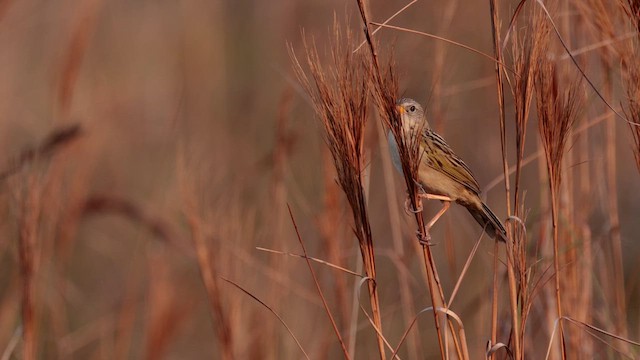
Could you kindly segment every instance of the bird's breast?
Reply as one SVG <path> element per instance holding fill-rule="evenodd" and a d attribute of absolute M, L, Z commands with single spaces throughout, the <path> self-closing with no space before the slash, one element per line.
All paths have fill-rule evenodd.
<path fill-rule="evenodd" d="M 450 178 L 449 176 L 421 163 L 419 170 L 419 180 L 425 191 L 428 193 L 450 197 L 453 201 L 458 201 L 463 194 L 466 193 L 464 186 Z"/>

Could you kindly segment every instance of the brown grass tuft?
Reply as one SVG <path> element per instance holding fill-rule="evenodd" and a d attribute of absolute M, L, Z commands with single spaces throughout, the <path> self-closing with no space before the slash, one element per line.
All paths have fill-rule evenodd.
<path fill-rule="evenodd" d="M 633 149 L 637 167 L 640 172 L 640 124 L 640 106 L 640 64 L 638 61 L 640 42 L 635 37 L 619 46 L 622 48 L 622 76 L 625 87 L 626 99 L 626 107 L 623 108 L 625 115 L 630 121 L 629 126 L 632 136 L 634 145 Z M 627 21 L 635 30 L 640 32 L 640 1 L 636 0 L 627 0 L 626 4 L 622 2 L 621 3 Z"/>
<path fill-rule="evenodd" d="M 542 58 L 538 72 L 535 78 L 536 83 L 538 123 L 539 132 L 545 152 L 550 191 L 552 220 L 554 271 L 557 319 L 561 319 L 563 315 L 563 304 L 561 298 L 561 286 L 559 221 L 559 213 L 560 209 L 559 196 L 562 174 L 562 164 L 569 132 L 578 115 L 580 94 L 579 93 L 581 81 L 575 80 L 568 84 L 559 83 L 557 65 L 547 58 Z M 559 325 L 560 344 L 563 360 L 566 355 L 562 322 Z M 568 244 L 564 243 L 563 247 Z"/>
<path fill-rule="evenodd" d="M 365 168 L 364 139 L 368 103 L 367 74 L 365 60 L 360 52 L 354 53 L 350 50 L 357 45 L 349 30 L 343 32 L 339 25 L 334 21 L 333 33 L 334 39 L 331 45 L 331 66 L 324 69 L 315 44 L 304 43 L 307 63 L 311 74 L 311 80 L 306 74 L 298 60 L 292 52 L 295 73 L 312 100 L 316 114 L 323 126 L 326 142 L 331 152 L 339 183 L 351 208 L 354 224 L 354 233 L 358 241 L 366 274 L 369 279 L 368 284 L 373 320 L 376 331 L 381 360 L 386 358 L 382 333 L 380 308 L 376 286 L 376 271 L 372 237 L 363 182 L 363 172 Z"/>

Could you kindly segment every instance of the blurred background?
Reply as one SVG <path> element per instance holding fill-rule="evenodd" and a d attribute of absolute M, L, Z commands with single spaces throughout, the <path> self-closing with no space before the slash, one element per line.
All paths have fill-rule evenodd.
<path fill-rule="evenodd" d="M 266 304 L 282 318 L 311 358 L 340 358 L 342 354 L 305 261 L 279 252 L 302 254 L 287 208 L 288 204 L 310 256 L 359 272 L 359 250 L 351 229 L 351 213 L 336 182 L 333 165 L 308 98 L 293 75 L 289 49 L 304 59 L 303 36 L 314 39 L 322 55 L 327 46 L 334 17 L 362 39 L 361 24 L 355 1 L 54 1 L 8 1 L 0 2 L 0 168 L 3 172 L 0 196 L 0 350 L 4 358 L 89 359 L 161 358 L 174 359 L 228 358 L 287 359 L 304 357 L 292 337 L 271 311 L 225 279 L 230 280 Z M 639 180 L 629 128 L 622 120 L 606 115 L 607 107 L 586 86 L 580 120 L 568 145 L 566 185 L 562 203 L 572 215 L 563 221 L 567 232 L 591 242 L 593 252 L 577 257 L 589 264 L 590 317 L 581 319 L 615 332 L 624 328 L 631 339 L 640 336 L 638 242 L 640 205 Z M 506 219 L 494 62 L 477 54 L 427 37 L 382 28 L 376 35 L 384 58 L 393 54 L 399 72 L 401 93 L 425 105 L 430 123 L 473 170 L 493 211 Z M 385 177 L 386 137 L 372 107 L 367 133 L 369 209 L 375 246 L 384 335 L 395 347 L 411 319 L 430 304 L 412 217 L 404 213 L 404 180 L 396 173 Z M 488 54 L 494 54 L 488 2 L 418 1 L 390 23 L 456 40 Z M 315 262 L 315 274 L 347 344 L 358 359 L 378 358 L 374 332 L 357 304 L 368 308 L 367 293 L 358 291 L 360 278 Z M 482 355 L 490 333 L 493 243 L 483 241 L 452 309 L 463 319 L 474 359 Z M 433 229 L 434 251 L 445 293 L 449 294 L 481 230 L 464 209 L 455 205 Z M 547 218 L 543 156 L 523 167 L 522 188 L 529 238 L 534 242 L 546 236 L 539 223 Z M 602 37 L 585 12 L 570 1 L 554 13 L 573 49 L 600 43 Z M 432 316 L 423 312 L 399 353 L 402 359 L 439 357 Z M 610 103 L 616 105 L 626 100 L 617 62 L 605 69 L 598 50 L 577 57 L 597 88 L 611 83 Z M 530 354 L 543 354 L 553 329 L 545 310 L 551 306 L 541 290 L 532 315 Z M 375 0 L 370 2 L 372 20 L 382 22 L 408 2 Z M 502 286 L 499 340 L 507 344 L 510 325 L 506 287 Z M 514 163 L 513 101 L 507 89 L 507 140 L 510 164 Z M 536 118 L 530 121 L 524 157 L 539 152 Z M 613 163 L 606 155 L 606 126 L 611 123 L 615 141 Z M 502 0 L 503 30 L 517 3 Z M 551 260 L 542 251 L 531 262 L 540 262 L 538 274 L 547 270 Z M 620 240 L 619 260 L 609 244 L 616 235 Z M 614 282 L 615 270 L 607 264 L 621 267 L 622 283 Z M 436 212 L 440 203 L 426 203 L 427 215 Z M 619 213 L 619 224 L 612 223 L 612 207 Z M 610 3 L 612 17 L 619 20 L 619 11 Z M 622 299 L 626 317 L 615 310 Z M 628 31 L 620 24 L 616 37 Z"/>

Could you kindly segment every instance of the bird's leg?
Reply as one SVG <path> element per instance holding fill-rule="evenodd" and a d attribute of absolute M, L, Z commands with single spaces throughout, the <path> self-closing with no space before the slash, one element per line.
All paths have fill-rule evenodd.
<path fill-rule="evenodd" d="M 429 230 L 437 221 L 448 209 L 453 199 L 447 196 L 424 193 L 419 194 L 419 198 L 425 198 L 431 200 L 440 200 L 443 202 L 443 206 L 439 212 L 431 219 L 427 225 L 427 230 Z"/>
<path fill-rule="evenodd" d="M 430 220 L 426 226 L 426 229 L 428 233 L 431 228 L 444 213 L 449 209 L 451 202 L 446 200 L 443 200 L 443 206 L 437 214 Z"/>
<path fill-rule="evenodd" d="M 425 227 L 425 235 L 420 231 L 416 231 L 417 238 L 421 245 L 431 246 L 436 244 L 431 242 L 430 230 L 440 217 L 447 211 L 450 206 L 451 202 L 449 201 L 443 200 L 443 207 L 439 211 L 428 223 Z"/>
<path fill-rule="evenodd" d="M 416 232 L 417 237 L 420 244 L 430 246 L 435 244 L 431 242 L 430 230 L 437 221 L 448 209 L 450 205 L 451 201 L 454 201 L 450 197 L 439 195 L 425 193 L 421 188 L 421 191 L 418 195 L 418 204 L 419 208 L 418 212 L 422 210 L 422 203 L 421 199 L 425 198 L 431 200 L 440 200 L 444 203 L 442 208 L 428 223 L 425 228 L 425 235 L 420 231 Z M 408 197 L 405 203 L 405 209 L 409 212 L 410 206 L 410 200 Z"/>
<path fill-rule="evenodd" d="M 430 246 L 435 244 L 431 243 L 430 230 L 443 214 L 447 211 L 450 206 L 452 199 L 449 197 L 440 195 L 430 194 L 422 192 L 418 195 L 419 199 L 424 198 L 431 200 L 441 200 L 443 203 L 443 207 L 439 211 L 428 223 L 425 228 L 425 234 L 422 234 L 419 230 L 417 233 L 418 240 L 422 245 L 426 245 Z"/>
<path fill-rule="evenodd" d="M 453 199 L 447 196 L 432 194 L 424 193 L 420 193 L 418 196 L 422 198 L 425 198 L 429 200 L 440 200 L 444 202 L 451 202 L 454 200 Z"/>

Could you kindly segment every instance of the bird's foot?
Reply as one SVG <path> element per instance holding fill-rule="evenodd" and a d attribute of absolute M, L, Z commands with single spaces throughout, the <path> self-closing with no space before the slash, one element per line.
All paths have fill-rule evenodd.
<path fill-rule="evenodd" d="M 419 243 L 423 246 L 430 246 L 437 245 L 437 243 L 431 241 L 431 237 L 429 233 L 427 232 L 423 234 L 420 230 L 416 231 L 416 235 Z"/>
<path fill-rule="evenodd" d="M 418 200 L 419 200 L 416 205 L 417 205 L 417 209 L 413 209 L 413 208 L 410 197 L 408 195 L 405 201 L 405 212 L 410 215 L 422 212 L 423 210 L 422 202 L 419 198 Z"/>

